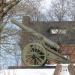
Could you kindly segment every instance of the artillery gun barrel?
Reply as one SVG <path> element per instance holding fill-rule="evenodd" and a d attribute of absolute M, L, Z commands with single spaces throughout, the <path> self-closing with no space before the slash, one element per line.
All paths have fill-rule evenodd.
<path fill-rule="evenodd" d="M 37 32 L 33 29 L 30 28 L 25 25 L 24 25 L 16 20 L 17 19 L 11 19 L 11 22 L 15 24 L 21 28 L 25 31 L 30 33 L 38 38 L 42 40 L 52 48 L 53 48 L 57 50 L 61 49 L 60 48 L 59 45 L 52 41 L 48 39 L 43 35 Z"/>

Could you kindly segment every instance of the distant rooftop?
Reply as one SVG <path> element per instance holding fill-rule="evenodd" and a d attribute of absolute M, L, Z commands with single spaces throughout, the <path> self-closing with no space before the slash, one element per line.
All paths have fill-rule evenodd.
<path fill-rule="evenodd" d="M 59 43 L 60 41 L 60 43 L 71 44 L 75 44 L 75 34 L 74 36 L 75 32 L 75 21 L 61 21 L 63 22 L 57 21 L 31 21 L 30 18 L 23 17 L 23 24 L 24 24 L 32 28 L 38 32 L 42 33 L 44 35 L 48 38 L 55 42 Z"/>

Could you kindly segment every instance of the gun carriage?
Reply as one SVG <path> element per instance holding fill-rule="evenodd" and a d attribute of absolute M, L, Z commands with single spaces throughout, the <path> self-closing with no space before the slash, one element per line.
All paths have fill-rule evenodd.
<path fill-rule="evenodd" d="M 52 41 L 49 39 L 48 39 L 43 35 L 28 27 L 17 21 L 15 20 L 17 19 L 11 19 L 11 22 L 15 24 L 21 28 L 25 31 L 30 33 L 34 36 L 36 37 L 37 41 L 36 42 L 27 44 L 24 48 L 21 53 L 22 53 L 22 59 L 23 63 L 27 66 L 40 66 L 44 65 L 47 61 L 48 60 L 53 60 L 57 62 L 58 63 L 69 63 L 70 62 L 69 59 L 66 58 L 59 53 L 60 49 L 60 46 L 56 43 Z"/>

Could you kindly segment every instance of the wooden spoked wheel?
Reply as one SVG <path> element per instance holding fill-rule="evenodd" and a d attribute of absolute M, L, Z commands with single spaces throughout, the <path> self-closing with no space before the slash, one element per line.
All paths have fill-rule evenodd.
<path fill-rule="evenodd" d="M 38 43 L 31 43 L 27 45 L 22 52 L 22 57 L 23 63 L 27 66 L 40 66 L 44 64 L 46 60 L 46 51 L 43 46 Z"/>

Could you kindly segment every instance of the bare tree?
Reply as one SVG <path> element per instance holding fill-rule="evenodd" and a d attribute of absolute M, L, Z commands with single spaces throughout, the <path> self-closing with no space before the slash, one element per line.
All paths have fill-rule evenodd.
<path fill-rule="evenodd" d="M 12 9 L 13 13 L 16 13 L 23 16 L 24 15 L 28 15 L 32 17 L 33 19 L 38 20 L 39 15 L 40 13 L 39 8 L 41 5 L 42 0 L 21 0 L 21 1 L 18 5 L 13 8 L 15 9 Z M 14 10 L 14 11 L 13 12 L 13 10 Z M 19 12 L 18 13 L 18 11 L 19 11 Z"/>
<path fill-rule="evenodd" d="M 20 65 L 21 60 L 20 59 L 21 55 L 20 54 L 20 48 L 18 43 L 19 41 L 20 36 L 19 35 L 19 31 L 17 29 L 13 29 L 12 27 L 4 29 L 3 30 L 1 34 L 1 36 L 5 36 L 5 38 L 2 38 L 0 44 L 0 59 L 1 63 L 0 61 L 1 66 L 0 67 L 3 68 L 1 67 L 5 68 L 9 68 L 7 67 L 14 64 L 12 63 L 15 62 L 14 65 L 18 65 L 16 66 Z M 12 61 L 13 59 L 13 62 Z M 8 62 L 5 62 L 6 61 Z"/>
<path fill-rule="evenodd" d="M 1 11 L 0 16 L 0 20 L 2 20 L 2 19 L 12 7 L 16 5 L 19 1 L 20 0 L 12 0 L 12 2 L 8 3 L 5 4 L 7 5 L 4 5 L 5 3 L 2 2 L 2 4 L 0 8 L 2 9 L 0 11 Z"/>
<path fill-rule="evenodd" d="M 67 0 L 58 0 L 56 1 L 52 1 L 51 4 L 51 8 L 48 12 L 48 13 L 52 20 L 54 19 L 55 20 L 59 21 L 63 21 L 66 14 L 67 17 L 67 6 L 68 8 L 67 4 Z"/>
<path fill-rule="evenodd" d="M 9 22 L 10 17 L 18 15 L 20 16 L 19 12 L 20 13 L 21 12 L 22 13 L 23 11 L 24 15 L 30 15 L 35 21 L 35 19 L 38 20 L 39 11 L 39 7 L 41 4 L 39 3 L 43 0 L 38 1 L 40 0 L 21 0 L 22 1 L 17 5 L 16 5 L 20 0 L 17 0 L 16 1 L 18 2 L 16 4 L 15 0 L 12 2 L 14 3 L 11 2 L 10 4 L 7 5 L 9 6 L 2 8 L 6 10 L 3 11 L 3 13 L 1 13 L 0 17 L 0 21 L 3 17 L 4 18 L 4 22 L 3 20 L 4 24 L 8 23 L 6 24 L 10 23 L 9 24 L 8 28 L 4 29 L 6 28 L 3 28 L 3 32 L 2 29 L 3 24 L 2 27 L 0 24 L 0 29 L 2 32 L 1 32 L 0 33 L 0 50 L 1 48 L 0 53 L 0 58 L 1 60 L 0 65 L 1 63 L 0 67 L 6 68 L 7 67 L 11 65 L 11 61 L 12 59 L 14 63 L 14 60 L 16 64 L 13 64 L 18 66 L 20 63 L 21 62 L 20 57 L 21 57 L 20 54 L 20 50 L 19 45 L 17 39 L 18 41 L 20 36 L 19 33 L 18 35 L 19 31 L 18 32 L 16 28 L 16 30 L 12 28 L 14 27 L 15 29 L 14 25 L 11 26 L 10 20 Z M 15 5 L 16 6 L 12 9 L 11 8 Z M 23 14 L 22 15 L 23 17 Z M 6 61 L 8 62 L 5 62 Z"/>
<path fill-rule="evenodd" d="M 71 17 L 72 21 L 75 21 L 75 0 L 68 0 L 68 12 L 69 10 L 68 15 Z"/>

